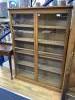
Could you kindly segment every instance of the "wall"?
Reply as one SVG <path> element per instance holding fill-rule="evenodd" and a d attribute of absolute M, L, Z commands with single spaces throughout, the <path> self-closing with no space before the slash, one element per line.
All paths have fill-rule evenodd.
<path fill-rule="evenodd" d="M 0 0 L 0 17 L 8 17 L 7 4 L 7 0 Z"/>

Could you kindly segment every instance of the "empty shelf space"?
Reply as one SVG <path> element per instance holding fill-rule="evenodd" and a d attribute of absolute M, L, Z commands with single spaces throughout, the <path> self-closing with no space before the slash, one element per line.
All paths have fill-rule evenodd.
<path fill-rule="evenodd" d="M 31 55 L 34 55 L 34 50 L 28 49 L 18 48 L 20 47 L 15 47 L 15 52 L 18 53 Z M 16 51 L 16 49 L 17 49 L 17 50 Z"/>
<path fill-rule="evenodd" d="M 46 71 L 53 72 L 51 73 L 61 74 L 61 70 L 62 69 L 53 67 L 40 64 L 38 65 L 39 67 L 39 69 Z"/>
<path fill-rule="evenodd" d="M 43 28 L 50 29 L 66 29 L 66 27 L 64 26 L 55 26 L 49 25 L 47 26 L 39 25 L 39 28 Z"/>
<path fill-rule="evenodd" d="M 57 26 L 47 25 L 49 26 L 45 25 L 47 26 L 39 25 L 39 28 L 43 28 L 50 29 L 66 29 L 66 27 L 64 26 L 59 26 L 55 25 Z M 30 28 L 34 28 L 34 25 L 24 24 L 14 24 L 13 27 L 25 27 Z"/>
<path fill-rule="evenodd" d="M 38 42 L 42 44 L 53 45 L 60 46 L 64 46 L 64 42 L 62 41 L 54 41 L 50 40 L 38 39 Z M 16 42 L 17 41 L 30 42 L 34 42 L 33 38 L 24 38 L 20 37 L 22 38 L 15 38 Z"/>
<path fill-rule="evenodd" d="M 23 27 L 34 28 L 34 25 L 29 25 L 25 24 L 27 25 L 23 24 L 16 24 L 12 26 L 17 27 Z"/>
<path fill-rule="evenodd" d="M 22 30 L 15 30 L 14 28 L 14 32 L 24 33 L 33 34 L 34 31 L 30 31 Z"/>
<path fill-rule="evenodd" d="M 27 42 L 34 42 L 33 38 L 15 38 L 16 41 L 20 41 Z"/>
<path fill-rule="evenodd" d="M 59 54 L 50 53 L 46 52 L 39 51 L 38 53 L 39 57 L 50 59 L 51 59 L 59 61 L 63 61 L 63 56 Z M 30 49 L 26 49 L 17 47 L 15 47 L 15 52 L 18 53 L 30 55 L 34 55 L 34 50 Z"/>
<path fill-rule="evenodd" d="M 45 74 L 44 72 L 43 74 L 39 74 L 39 79 L 38 79 L 40 82 L 47 84 L 47 85 L 51 85 L 56 87 L 60 87 L 60 81 L 61 81 L 61 77 L 59 75 L 53 74 L 52 73 L 49 73 L 48 75 L 46 75 L 47 73 Z M 45 75 L 44 74 L 45 74 Z"/>
<path fill-rule="evenodd" d="M 53 56 L 47 55 L 45 55 L 45 56 L 41 54 L 40 56 L 39 54 L 39 57 L 46 58 L 46 59 L 50 59 L 59 61 L 63 61 L 63 59 L 58 57 L 59 58 L 55 57 L 57 58 L 53 57 L 54 55 Z"/>
<path fill-rule="evenodd" d="M 52 67 L 40 64 L 38 64 L 39 69 L 50 72 L 58 74 L 61 74 L 61 69 L 59 68 Z M 35 68 L 34 67 L 34 63 L 26 61 L 17 61 L 17 64 L 26 66 L 31 67 Z"/>
<path fill-rule="evenodd" d="M 47 58 L 60 61 L 63 61 L 63 56 L 59 54 L 51 53 L 39 51 L 39 57 Z"/>
<path fill-rule="evenodd" d="M 33 67 L 34 67 L 34 63 L 26 61 L 22 61 L 24 60 L 20 61 L 17 61 L 17 64 L 26 66 Z"/>
<path fill-rule="evenodd" d="M 16 69 L 18 70 L 17 75 L 18 76 L 26 77 L 29 78 L 34 79 L 34 73 L 23 69 Z"/>
<path fill-rule="evenodd" d="M 44 44 L 53 45 L 60 46 L 64 46 L 64 42 L 62 41 L 55 41 L 49 40 L 39 39 L 39 41 L 38 39 L 39 43 Z"/>

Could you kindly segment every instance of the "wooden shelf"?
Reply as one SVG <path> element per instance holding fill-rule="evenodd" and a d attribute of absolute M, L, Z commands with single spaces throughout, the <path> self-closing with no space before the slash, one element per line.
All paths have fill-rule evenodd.
<path fill-rule="evenodd" d="M 27 25 L 23 24 L 16 24 L 11 26 L 16 27 L 23 27 L 24 28 L 25 27 L 30 28 L 34 28 L 34 25 L 29 25 L 25 24 Z"/>
<path fill-rule="evenodd" d="M 31 38 L 25 38 L 21 37 L 23 38 L 19 37 L 21 38 L 15 38 L 16 41 L 28 42 L 33 42 L 35 41 Z"/>
<path fill-rule="evenodd" d="M 52 26 L 47 26 L 39 25 L 39 28 L 43 28 L 46 29 L 44 28 L 49 29 L 66 29 L 66 27 L 64 26 L 54 26 L 50 25 Z"/>
<path fill-rule="evenodd" d="M 39 69 L 50 72 L 58 74 L 62 75 L 61 74 L 61 69 L 59 68 L 48 66 L 40 64 L 38 65 L 39 67 Z"/>
<path fill-rule="evenodd" d="M 56 41 L 48 40 L 39 39 L 38 42 L 42 44 L 54 45 L 59 46 L 64 46 L 64 42 L 60 41 Z"/>
<path fill-rule="evenodd" d="M 42 74 L 43 75 L 39 74 L 39 78 L 38 79 L 39 81 L 48 85 L 51 85 L 56 87 L 60 87 L 60 85 L 61 77 L 58 75 L 52 73 L 48 73 L 50 74 L 46 76 L 42 76 L 44 75 Z"/>
<path fill-rule="evenodd" d="M 33 79 L 34 79 L 34 73 L 27 70 L 21 69 L 20 68 L 20 73 L 19 71 L 18 75 L 23 75 L 21 76 L 27 77 Z M 18 68 L 17 70 L 19 70 Z"/>
<path fill-rule="evenodd" d="M 53 45 L 60 46 L 64 46 L 64 42 L 62 41 L 54 41 L 50 40 L 38 39 L 38 43 L 42 44 Z M 34 42 L 33 38 L 15 38 L 16 41 L 29 42 Z"/>
<path fill-rule="evenodd" d="M 50 72 L 55 73 L 61 75 L 61 69 L 59 68 L 52 67 L 40 64 L 38 64 L 39 69 Z M 17 61 L 17 64 L 26 66 L 34 68 L 34 63 L 26 61 Z"/>
<path fill-rule="evenodd" d="M 24 60 L 20 61 L 17 61 L 17 64 L 25 66 L 28 66 L 34 68 L 34 63 L 26 61 L 22 61 Z"/>
<path fill-rule="evenodd" d="M 23 33 L 33 34 L 34 31 L 30 31 L 26 30 L 28 31 L 24 30 L 19 30 L 17 31 Z M 14 32 L 16 32 L 17 30 L 14 29 Z"/>
<path fill-rule="evenodd" d="M 63 61 L 63 57 L 59 54 L 50 53 L 46 52 L 39 51 L 38 54 L 39 52 L 39 57 L 48 58 L 46 59 L 51 59 L 59 61 Z M 18 53 L 30 55 L 34 55 L 34 50 L 21 48 L 17 47 L 15 47 L 15 52 Z M 17 49 L 17 50 L 16 51 L 16 49 Z M 44 55 L 45 55 L 45 56 L 44 57 Z"/>
<path fill-rule="evenodd" d="M 56 87 L 60 87 L 60 83 L 61 77 L 59 76 L 55 77 L 57 76 L 51 75 L 43 78 L 43 76 L 39 75 L 38 80 L 38 82 L 45 83 L 43 84 L 51 85 Z M 29 78 L 34 79 L 34 75 L 33 77 L 34 73 L 32 72 L 30 72 L 26 70 L 22 69 L 20 69 L 20 73 L 18 73 L 18 77 L 21 77 L 19 76 L 23 77 L 27 78 L 25 77 Z M 51 72 L 51 74 L 52 74 L 52 73 Z"/>
<path fill-rule="evenodd" d="M 39 51 L 39 57 L 48 58 L 46 59 L 51 59 L 59 61 L 63 61 L 63 57 L 59 54 L 50 53 L 46 52 L 43 52 Z"/>
<path fill-rule="evenodd" d="M 30 55 L 34 55 L 34 50 L 21 48 L 17 47 L 15 47 L 15 52 L 18 53 Z M 17 49 L 17 50 L 16 51 L 16 49 Z"/>
<path fill-rule="evenodd" d="M 54 26 L 50 25 L 52 26 L 48 25 L 49 26 L 45 25 L 47 26 L 39 25 L 39 29 L 40 28 L 46 29 L 44 28 L 49 29 L 66 29 L 66 27 L 64 26 L 56 26 L 58 25 Z M 12 26 L 15 27 L 25 27 L 30 28 L 34 28 L 34 25 L 29 25 L 25 24 L 27 25 L 23 24 L 16 24 Z"/>

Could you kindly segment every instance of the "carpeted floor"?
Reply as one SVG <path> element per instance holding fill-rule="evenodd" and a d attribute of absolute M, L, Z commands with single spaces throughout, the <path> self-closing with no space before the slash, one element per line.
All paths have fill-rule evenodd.
<path fill-rule="evenodd" d="M 24 96 L 17 94 L 5 89 L 1 88 L 0 89 L 0 100 L 30 100 L 30 99 Z"/>

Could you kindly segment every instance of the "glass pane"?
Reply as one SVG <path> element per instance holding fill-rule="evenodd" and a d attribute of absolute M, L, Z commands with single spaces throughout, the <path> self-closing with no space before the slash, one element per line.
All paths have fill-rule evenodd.
<path fill-rule="evenodd" d="M 34 59 L 33 55 L 25 54 L 24 55 L 22 51 L 22 54 L 20 50 L 19 50 L 17 51 L 16 52 L 16 67 L 17 71 L 16 69 L 18 75 L 20 75 L 24 77 L 24 76 L 27 77 L 34 79 L 34 66 L 33 62 L 34 64 Z"/>
<path fill-rule="evenodd" d="M 68 24 L 66 24 L 67 14 L 38 14 L 39 20 L 39 27 L 41 28 L 45 28 L 45 32 L 47 29 L 53 28 L 51 29 L 65 29 L 67 27 L 64 27 Z M 52 32 L 53 32 L 53 31 L 52 30 Z"/>
<path fill-rule="evenodd" d="M 39 81 L 45 83 L 46 85 L 50 85 L 54 86 L 59 87 L 60 83 L 59 85 L 61 77 L 57 74 L 52 73 L 48 71 L 39 70 Z"/>
<path fill-rule="evenodd" d="M 33 55 L 34 49 L 34 38 L 33 40 L 34 36 L 34 23 L 33 14 L 17 14 L 13 15 L 13 25 L 14 31 L 13 29 L 15 41 L 15 47 L 16 61 L 16 71 L 17 75 L 19 75 L 34 79 L 34 53 Z"/>
<path fill-rule="evenodd" d="M 39 65 L 38 63 L 39 69 L 39 78 L 38 80 L 45 83 L 46 84 L 52 85 L 56 87 L 60 87 L 61 80 L 62 68 L 64 66 L 62 66 L 64 59 L 63 60 L 64 54 L 64 45 L 66 33 L 66 26 L 67 14 L 38 14 L 38 20 L 39 18 L 38 23 L 39 23 L 38 30 L 39 31 L 38 36 L 38 46 L 39 44 L 38 48 L 39 46 L 38 50 L 39 50 L 38 52 L 39 56 L 38 54 L 39 58 L 38 56 L 39 62 L 38 60 Z"/>

